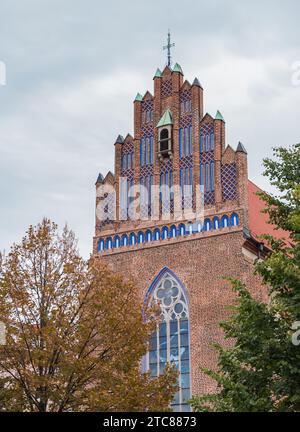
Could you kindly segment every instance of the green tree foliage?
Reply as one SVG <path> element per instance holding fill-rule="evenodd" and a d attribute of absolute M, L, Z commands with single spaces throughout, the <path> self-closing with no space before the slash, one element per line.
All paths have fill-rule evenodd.
<path fill-rule="evenodd" d="M 0 347 L 0 410 L 8 411 L 166 411 L 175 392 L 177 375 L 173 369 L 167 368 L 165 374 L 158 378 L 151 378 L 149 373 L 142 373 L 140 367 L 141 358 L 148 351 L 148 341 L 156 325 L 157 311 L 150 308 L 142 314 L 143 302 L 134 284 L 113 273 L 98 260 L 92 258 L 88 264 L 78 254 L 74 234 L 66 228 L 60 236 L 56 225 L 46 219 L 36 227 L 30 227 L 21 244 L 14 245 L 9 254 L 0 261 L 0 319 L 6 324 L 6 344 Z"/>
<path fill-rule="evenodd" d="M 267 305 L 252 297 L 246 287 L 239 281 L 231 281 L 238 298 L 237 305 L 233 307 L 233 313 L 229 320 L 221 324 L 227 338 L 233 341 L 232 347 L 226 349 L 217 345 L 219 356 L 218 371 L 205 370 L 218 384 L 217 394 L 194 397 L 192 404 L 195 411 L 222 411 L 245 412 L 265 411 L 269 412 L 282 411 L 300 411 L 300 334 L 295 330 L 300 329 L 300 147 L 299 144 L 288 149 L 280 148 L 274 150 L 274 158 L 264 160 L 265 174 L 278 191 L 276 195 L 261 193 L 261 197 L 266 203 L 265 211 L 269 216 L 269 221 L 278 228 L 290 232 L 284 240 L 277 240 L 271 236 L 263 236 L 273 250 L 265 260 L 256 262 L 255 270 L 269 290 L 269 301 Z"/>

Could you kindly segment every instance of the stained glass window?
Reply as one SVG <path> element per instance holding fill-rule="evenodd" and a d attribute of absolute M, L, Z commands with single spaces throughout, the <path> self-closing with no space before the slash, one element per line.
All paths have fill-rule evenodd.
<path fill-rule="evenodd" d="M 185 293 L 181 285 L 171 273 L 165 272 L 157 284 L 152 295 L 152 300 L 160 304 L 161 310 L 161 323 L 157 326 L 157 330 L 152 336 L 150 340 L 150 350 L 148 354 L 148 366 L 152 376 L 158 376 L 163 373 L 167 363 L 175 364 L 179 372 L 178 384 L 180 388 L 173 400 L 171 406 L 175 412 L 185 412 L 190 411 L 190 407 L 187 403 L 191 396 L 190 387 L 190 365 L 189 342 L 189 326 L 188 303 Z"/>

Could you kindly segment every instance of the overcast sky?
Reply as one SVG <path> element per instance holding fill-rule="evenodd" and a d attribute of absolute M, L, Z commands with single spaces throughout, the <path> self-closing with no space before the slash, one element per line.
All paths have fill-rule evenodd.
<path fill-rule="evenodd" d="M 82 254 L 87 257 L 91 251 L 94 228 L 94 184 L 98 174 L 113 170 L 114 142 L 118 134 L 133 133 L 133 100 L 137 92 L 144 94 L 147 89 L 153 90 L 153 76 L 157 67 L 163 68 L 167 61 L 162 50 L 169 27 L 176 46 L 173 50 L 173 60 L 181 65 L 186 79 L 192 81 L 197 76 L 205 90 L 205 111 L 215 115 L 217 110 L 221 110 L 227 126 L 227 143 L 235 148 L 238 141 L 242 141 L 248 151 L 250 178 L 262 187 L 268 187 L 262 175 L 262 158 L 271 155 L 272 146 L 287 146 L 300 141 L 299 111 L 300 101 L 300 87 L 292 84 L 292 65 L 300 59 L 300 2 L 296 0 L 243 1 L 229 0 L 192 1 L 164 0 L 138 1 L 110 0 L 0 0 L 0 60 L 6 64 L 7 86 L 0 86 L 0 216 L 0 250 L 7 249 L 14 242 L 20 240 L 28 225 L 37 223 L 46 215 L 62 226 L 66 221 L 77 234 Z"/>

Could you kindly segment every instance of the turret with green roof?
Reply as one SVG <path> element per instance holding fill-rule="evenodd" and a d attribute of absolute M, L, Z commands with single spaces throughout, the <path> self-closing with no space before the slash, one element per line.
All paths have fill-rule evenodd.
<path fill-rule="evenodd" d="M 143 98 L 143 96 L 139 93 L 138 92 L 134 101 L 136 101 L 141 102 Z"/>
<path fill-rule="evenodd" d="M 173 124 L 172 113 L 170 109 L 167 109 L 161 118 L 158 124 L 157 123 L 157 128 L 159 128 L 165 126 L 171 125 Z"/>
<path fill-rule="evenodd" d="M 173 72 L 182 74 L 183 76 L 183 72 L 181 66 L 177 63 L 176 63 L 173 68 Z"/>
<path fill-rule="evenodd" d="M 160 69 L 158 67 L 154 76 L 154 78 L 160 77 L 158 78 L 162 77 L 162 73 Z"/>
<path fill-rule="evenodd" d="M 220 120 L 224 121 L 224 119 L 220 111 L 218 110 L 216 114 L 215 120 Z"/>

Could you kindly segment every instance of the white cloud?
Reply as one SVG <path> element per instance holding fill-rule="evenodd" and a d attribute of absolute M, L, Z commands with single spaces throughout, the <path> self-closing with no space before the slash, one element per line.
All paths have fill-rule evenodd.
<path fill-rule="evenodd" d="M 108 77 L 86 77 L 81 80 L 69 82 L 68 85 L 47 83 L 23 100 L 16 113 L 0 118 L 0 137 L 1 159 L 0 164 L 2 175 L 9 166 L 6 175 L 6 184 L 1 186 L 5 195 L 12 193 L 17 189 L 22 195 L 22 204 L 16 201 L 10 209 L 9 223 L 1 235 L 1 242 L 5 247 L 16 239 L 15 233 L 23 232 L 30 223 L 50 214 L 59 223 L 69 222 L 81 240 L 80 244 L 82 252 L 87 256 L 91 249 L 91 240 L 94 228 L 94 190 L 93 186 L 99 171 L 105 172 L 113 168 L 114 147 L 113 143 L 118 133 L 126 133 L 125 126 L 130 127 L 132 122 L 130 108 L 130 102 L 134 99 L 136 87 L 140 82 L 141 88 L 144 80 L 132 71 L 126 74 L 117 73 Z M 21 206 L 25 209 L 21 219 L 18 211 Z M 5 211 L 1 216 L 7 218 L 7 210 L 2 202 Z"/>

